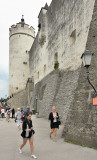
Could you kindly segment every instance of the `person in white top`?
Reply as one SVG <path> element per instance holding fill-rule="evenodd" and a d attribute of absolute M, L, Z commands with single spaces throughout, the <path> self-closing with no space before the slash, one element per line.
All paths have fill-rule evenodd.
<path fill-rule="evenodd" d="M 10 120 L 10 114 L 11 112 L 10 107 L 8 107 L 6 113 L 6 118 L 9 123 Z"/>
<path fill-rule="evenodd" d="M 4 108 L 1 109 L 1 113 L 2 119 L 4 116 L 5 111 Z"/>
<path fill-rule="evenodd" d="M 17 124 L 19 131 L 21 129 L 20 126 L 21 118 L 22 114 L 19 107 L 18 109 L 17 107 L 17 115 L 16 116 L 17 120 Z"/>
<path fill-rule="evenodd" d="M 57 113 L 56 110 L 55 106 L 53 106 L 52 111 L 51 113 L 50 111 L 49 118 L 50 122 L 51 120 L 50 124 L 51 130 L 50 135 L 50 139 L 52 134 L 53 134 L 53 141 L 55 142 L 56 141 L 55 137 L 56 138 L 57 127 L 58 129 L 59 127 L 58 121 L 59 117 L 58 111 Z"/>

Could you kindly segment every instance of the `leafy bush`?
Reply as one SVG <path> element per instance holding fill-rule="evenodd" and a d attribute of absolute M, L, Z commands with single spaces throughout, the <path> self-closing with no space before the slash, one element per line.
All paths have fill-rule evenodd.
<path fill-rule="evenodd" d="M 54 68 L 56 71 L 59 67 L 59 62 L 57 60 L 54 65 Z"/>

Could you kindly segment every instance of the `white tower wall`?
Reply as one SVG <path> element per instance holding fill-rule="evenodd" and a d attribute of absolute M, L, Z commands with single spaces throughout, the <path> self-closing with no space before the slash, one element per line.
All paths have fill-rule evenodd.
<path fill-rule="evenodd" d="M 29 28 L 29 25 L 26 24 L 21 22 L 15 25 L 11 26 L 9 36 L 9 95 L 11 95 L 24 89 L 26 85 L 27 81 L 29 77 L 29 51 L 33 43 L 35 35 L 34 28 L 32 27 Z"/>

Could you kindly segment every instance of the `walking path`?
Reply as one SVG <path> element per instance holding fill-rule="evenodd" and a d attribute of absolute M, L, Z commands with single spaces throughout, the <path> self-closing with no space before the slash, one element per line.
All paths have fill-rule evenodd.
<path fill-rule="evenodd" d="M 59 130 L 57 132 L 57 137 L 56 142 L 53 142 L 53 140 L 49 138 L 49 134 L 50 130 L 49 126 L 49 121 L 45 119 L 41 118 L 36 118 L 34 114 L 32 117 L 32 119 L 35 131 L 36 132 L 34 136 L 34 153 L 37 157 L 40 160 L 97 160 L 97 150 L 92 149 L 72 144 L 66 143 L 62 137 L 61 139 L 62 129 L 63 131 L 63 126 L 61 125 Z M 21 132 L 22 131 L 18 131 L 17 126 L 13 119 L 8 123 L 5 119 L 6 118 L 2 119 L 0 117 L 0 159 L 3 160 L 31 160 L 30 153 L 30 149 L 29 142 L 27 142 L 27 143 L 23 149 L 23 153 L 21 154 L 18 153 L 18 150 L 19 146 L 22 142 L 22 137 L 20 136 Z"/>

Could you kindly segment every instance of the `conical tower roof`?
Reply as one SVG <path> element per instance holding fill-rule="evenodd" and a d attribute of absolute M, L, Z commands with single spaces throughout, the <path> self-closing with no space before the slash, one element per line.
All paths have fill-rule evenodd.
<path fill-rule="evenodd" d="M 48 10 L 48 4 L 46 3 L 44 7 L 44 9 Z"/>

